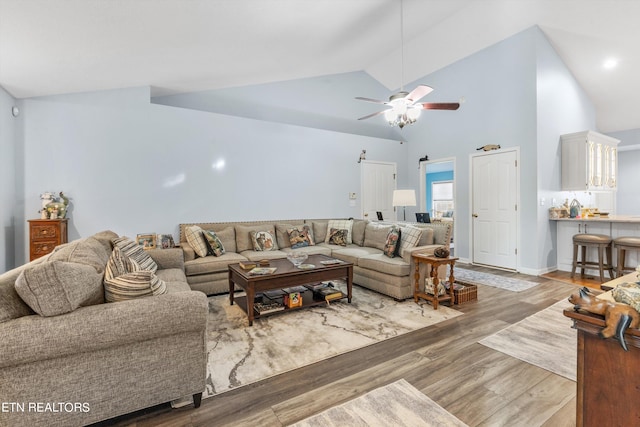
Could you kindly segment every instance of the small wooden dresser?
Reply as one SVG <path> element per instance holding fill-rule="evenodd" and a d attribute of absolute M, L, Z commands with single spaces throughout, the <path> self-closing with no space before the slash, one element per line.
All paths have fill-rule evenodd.
<path fill-rule="evenodd" d="M 49 253 L 53 250 L 55 246 L 65 243 L 67 243 L 67 219 L 55 219 L 51 220 L 43 219 L 36 219 L 32 220 L 28 220 L 29 225 L 30 257 L 30 262 Z"/>

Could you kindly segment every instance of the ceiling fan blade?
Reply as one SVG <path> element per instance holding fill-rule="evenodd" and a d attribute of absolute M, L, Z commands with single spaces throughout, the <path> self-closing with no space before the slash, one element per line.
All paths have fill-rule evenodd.
<path fill-rule="evenodd" d="M 410 100 L 413 102 L 415 102 L 433 91 L 433 90 L 434 89 L 429 86 L 425 85 L 419 85 L 404 98 Z"/>
<path fill-rule="evenodd" d="M 375 116 L 385 113 L 388 110 L 385 110 L 381 111 L 364 116 L 358 119 L 359 120 L 363 120 L 368 119 Z"/>
<path fill-rule="evenodd" d="M 424 103 L 420 104 L 416 104 L 422 106 L 422 109 L 429 110 L 456 110 L 460 107 L 460 103 Z"/>
<path fill-rule="evenodd" d="M 388 102 L 379 100 L 363 97 L 355 97 L 355 99 L 364 101 L 376 103 L 381 104 L 388 104 L 386 103 Z"/>

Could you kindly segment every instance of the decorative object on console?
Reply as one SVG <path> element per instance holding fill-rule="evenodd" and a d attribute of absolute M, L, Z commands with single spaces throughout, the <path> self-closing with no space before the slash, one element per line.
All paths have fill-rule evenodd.
<path fill-rule="evenodd" d="M 155 249 L 156 247 L 156 234 L 154 233 L 143 233 L 141 234 L 137 234 L 136 238 L 138 245 L 142 246 L 144 250 L 151 249 Z"/>
<path fill-rule="evenodd" d="M 66 217 L 69 203 L 69 199 L 65 196 L 63 192 L 59 192 L 59 197 L 56 197 L 53 192 L 43 192 L 40 196 L 42 208 L 39 212 L 41 215 L 41 219 L 62 219 Z"/>
<path fill-rule="evenodd" d="M 600 315 L 605 317 L 605 328 L 597 334 L 602 338 L 610 338 L 615 337 L 626 352 L 628 349 L 624 336 L 625 331 L 629 328 L 637 328 L 640 324 L 640 315 L 634 308 L 629 305 L 621 303 L 614 303 L 602 299 L 598 299 L 595 295 L 591 293 L 587 287 L 583 287 L 571 295 L 568 300 L 574 305 L 574 311 L 584 310 L 591 313 Z"/>
<path fill-rule="evenodd" d="M 450 252 L 446 247 L 442 246 L 437 248 L 434 250 L 434 256 L 438 257 L 439 258 L 445 258 L 449 256 L 450 254 Z"/>
<path fill-rule="evenodd" d="M 416 201 L 415 190 L 409 189 L 404 189 L 402 190 L 394 190 L 393 194 L 392 203 L 393 207 L 403 207 L 403 220 L 406 221 L 406 206 L 416 206 Z"/>

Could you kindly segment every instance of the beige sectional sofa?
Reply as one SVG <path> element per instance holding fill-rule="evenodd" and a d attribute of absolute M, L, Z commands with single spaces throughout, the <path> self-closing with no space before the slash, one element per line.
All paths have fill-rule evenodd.
<path fill-rule="evenodd" d="M 180 245 L 184 253 L 186 278 L 192 289 L 201 291 L 209 295 L 228 292 L 228 265 L 245 260 L 257 261 L 263 259 L 285 258 L 287 253 L 293 251 L 303 251 L 309 254 L 325 254 L 354 264 L 354 283 L 400 300 L 413 297 L 415 265 L 411 253 L 433 253 L 434 249 L 440 246 L 449 246 L 451 235 L 451 226 L 447 223 L 422 224 L 418 223 L 396 223 L 401 226 L 419 228 L 422 232 L 416 246 L 402 252 L 399 257 L 390 258 L 382 253 L 391 222 L 376 222 L 356 219 L 352 220 L 351 231 L 352 243 L 343 246 L 325 242 L 330 219 L 297 219 L 288 220 L 244 222 L 198 223 L 180 224 Z M 222 242 L 226 252 L 220 256 L 207 255 L 202 257 L 196 255 L 193 247 L 187 242 L 185 228 L 196 225 L 205 230 L 213 230 Z M 291 227 L 309 225 L 313 233 L 315 245 L 292 249 L 287 232 Z M 270 251 L 255 251 L 250 236 L 250 231 L 269 231 L 275 233 L 278 249 Z M 444 268 L 438 273 L 444 276 L 445 272 Z M 425 265 L 421 263 L 421 268 L 428 269 Z"/>
<path fill-rule="evenodd" d="M 156 275 L 166 283 L 166 294 L 110 303 L 106 303 L 102 281 L 112 249 L 111 240 L 119 236 L 111 232 L 103 232 L 59 247 L 51 254 L 0 275 L 0 395 L 3 401 L 14 405 L 0 415 L 0 426 L 81 426 L 192 395 L 197 406 L 205 387 L 206 369 L 206 326 L 208 307 L 206 296 L 190 289 L 184 273 L 183 252 L 178 249 L 147 251 L 159 266 Z"/>

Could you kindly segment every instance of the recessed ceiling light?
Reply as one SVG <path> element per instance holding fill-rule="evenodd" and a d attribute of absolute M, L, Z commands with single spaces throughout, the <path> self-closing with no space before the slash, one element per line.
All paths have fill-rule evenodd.
<path fill-rule="evenodd" d="M 611 69 L 615 68 L 618 64 L 618 60 L 614 58 L 610 58 L 606 60 L 605 60 L 603 64 L 603 67 L 606 69 Z"/>

